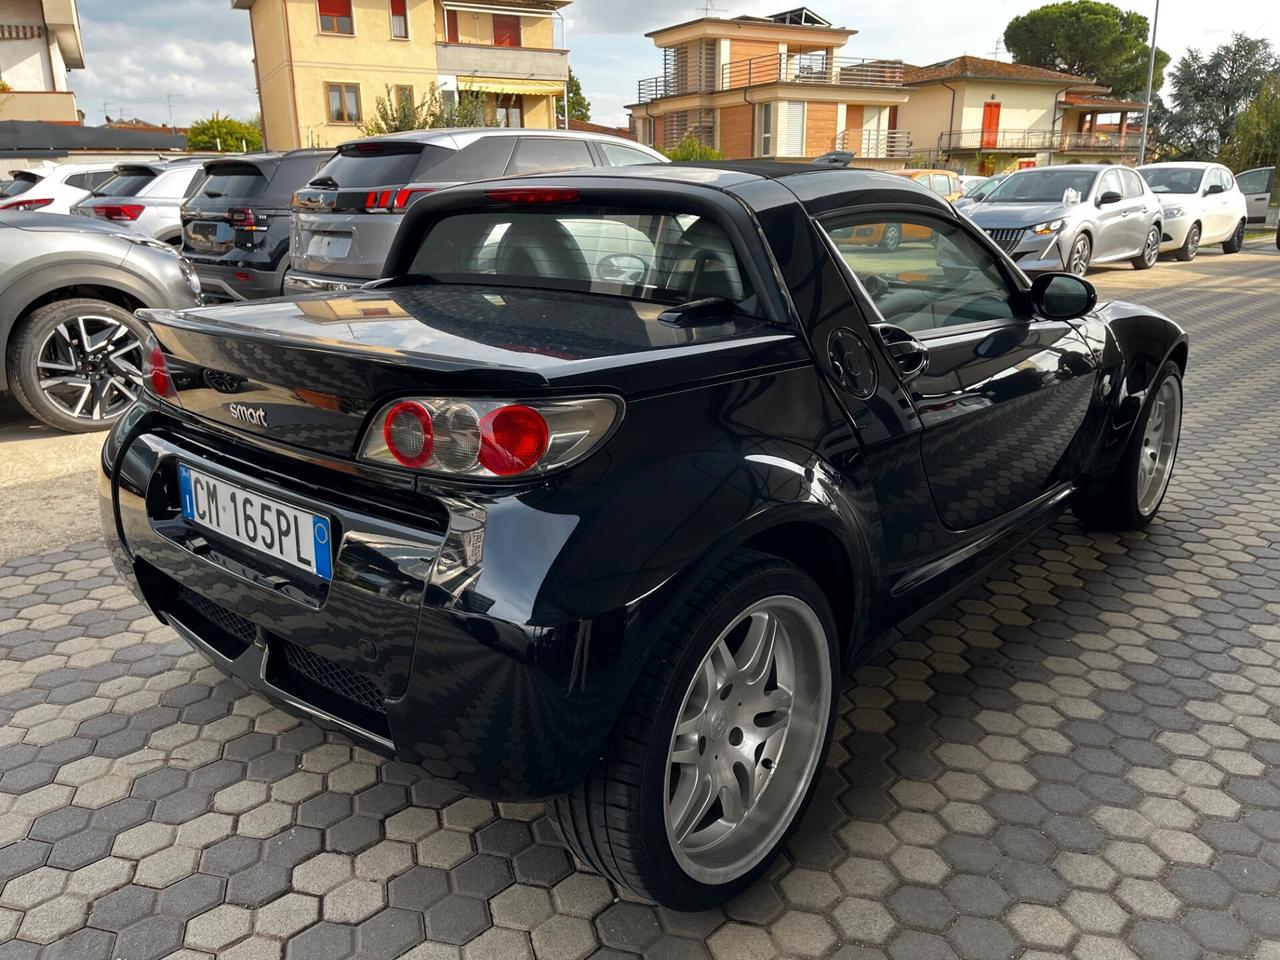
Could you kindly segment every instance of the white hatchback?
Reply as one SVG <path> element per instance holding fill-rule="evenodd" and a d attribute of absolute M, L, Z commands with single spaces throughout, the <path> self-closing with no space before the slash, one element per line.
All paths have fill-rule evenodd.
<path fill-rule="evenodd" d="M 69 214 L 73 205 L 88 197 L 95 189 L 114 176 L 114 163 L 64 163 L 27 170 L 12 170 L 13 179 L 0 195 L 0 211 L 40 211 L 46 213 Z"/>
<path fill-rule="evenodd" d="M 1138 171 L 1160 200 L 1164 213 L 1162 252 L 1174 252 L 1177 259 L 1187 261 L 1194 259 L 1200 247 L 1208 243 L 1220 243 L 1224 253 L 1236 253 L 1242 248 L 1247 217 L 1247 202 L 1229 169 L 1221 164 L 1202 162 L 1166 162 L 1137 167 Z"/>

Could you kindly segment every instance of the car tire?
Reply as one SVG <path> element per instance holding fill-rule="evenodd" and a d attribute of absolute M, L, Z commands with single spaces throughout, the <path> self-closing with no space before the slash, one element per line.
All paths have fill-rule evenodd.
<path fill-rule="evenodd" d="M 1086 233 L 1081 233 L 1073 240 L 1068 257 L 1067 271 L 1082 277 L 1087 275 L 1091 261 L 1092 249 L 1092 241 L 1090 235 Z"/>
<path fill-rule="evenodd" d="M 896 251 L 900 244 L 902 239 L 902 228 L 900 224 L 892 223 L 888 223 L 883 226 L 882 236 L 876 248 L 881 252 L 890 253 Z"/>
<path fill-rule="evenodd" d="M 798 824 L 813 795 L 830 742 L 836 712 L 838 651 L 836 626 L 826 597 L 814 581 L 791 563 L 761 552 L 743 551 L 716 566 L 684 601 L 647 657 L 605 749 L 580 785 L 552 805 L 562 836 L 577 857 L 611 879 L 660 904 L 682 910 L 708 909 L 733 897 L 766 871 Z M 771 665 L 756 680 L 748 646 L 772 623 L 775 629 Z M 791 684 L 784 730 L 777 729 L 777 709 L 760 712 L 761 696 L 776 697 Z M 746 811 L 732 827 L 735 802 Z M 715 788 L 732 774 L 735 789 Z M 752 750 L 750 745 L 769 729 L 774 730 Z M 752 698 L 736 702 L 734 688 Z M 752 772 L 740 761 L 754 756 Z M 743 804 L 743 793 L 756 797 Z"/>
<path fill-rule="evenodd" d="M 35 419 L 63 432 L 88 432 L 106 429 L 120 416 L 140 391 L 143 344 L 147 335 L 146 326 L 123 307 L 98 299 L 78 298 L 50 303 L 34 311 L 20 322 L 9 344 L 7 360 L 8 382 L 17 400 Z M 86 351 L 83 342 L 86 332 L 91 343 Z"/>
<path fill-rule="evenodd" d="M 1109 481 L 1077 500 L 1073 508 L 1077 516 L 1089 526 L 1112 530 L 1134 530 L 1146 527 L 1157 514 L 1162 503 L 1175 465 L 1180 436 L 1183 401 L 1181 368 L 1169 360 L 1150 387 L 1147 400 L 1118 466 Z"/>
<path fill-rule="evenodd" d="M 1154 267 L 1159 258 L 1159 249 L 1162 235 L 1160 225 L 1154 223 L 1147 233 L 1142 251 L 1131 262 L 1135 270 L 1146 270 Z"/>
<path fill-rule="evenodd" d="M 1183 244 L 1175 253 L 1175 258 L 1181 262 L 1192 262 L 1198 253 L 1202 231 L 1201 225 L 1196 221 L 1189 230 Z"/>
<path fill-rule="evenodd" d="M 1234 233 L 1226 240 L 1222 242 L 1222 249 L 1224 254 L 1234 254 L 1241 251 L 1244 245 L 1244 241 L 1246 225 L 1246 220 L 1240 220 Z"/>

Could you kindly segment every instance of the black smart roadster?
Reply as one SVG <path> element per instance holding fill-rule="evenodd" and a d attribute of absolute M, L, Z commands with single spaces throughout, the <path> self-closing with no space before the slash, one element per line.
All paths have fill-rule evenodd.
<path fill-rule="evenodd" d="M 1087 281 L 1061 273 L 1028 280 L 987 237 L 930 192 L 894 175 L 796 164 L 744 163 L 615 169 L 465 185 L 420 200 L 406 217 L 381 281 L 355 292 L 185 311 L 143 311 L 150 326 L 146 394 L 117 425 L 103 450 L 102 519 L 117 565 L 149 607 L 216 665 L 274 701 L 477 796 L 549 799 L 572 850 L 602 873 L 663 904 L 693 909 L 727 899 L 763 872 L 803 815 L 829 747 L 841 676 L 929 615 L 1068 506 L 1089 523 L 1128 529 L 1150 523 L 1165 495 L 1178 448 L 1187 335 L 1166 317 L 1123 302 L 1098 303 Z M 902 241 L 889 250 L 879 240 L 891 226 Z"/>

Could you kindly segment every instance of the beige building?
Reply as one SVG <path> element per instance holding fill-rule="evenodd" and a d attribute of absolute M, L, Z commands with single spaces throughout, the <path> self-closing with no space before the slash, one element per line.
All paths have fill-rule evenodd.
<path fill-rule="evenodd" d="M 568 75 L 567 51 L 555 46 L 557 12 L 570 0 L 499 0 L 495 2 L 461 2 L 457 0 L 232 0 L 233 7 L 249 11 L 253 36 L 255 69 L 267 148 L 279 150 L 310 146 L 332 146 L 360 135 L 360 125 L 374 114 L 377 97 L 407 97 L 418 101 L 434 84 L 446 99 L 468 90 L 481 94 L 501 125 L 546 128 L 555 127 L 554 97 L 563 94 Z"/>
<path fill-rule="evenodd" d="M 81 122 L 74 95 L 68 86 L 68 71 L 85 67 L 76 0 L 0 0 L 0 89 L 0 120 L 24 120 L 76 124 Z"/>
<path fill-rule="evenodd" d="M 638 140 L 661 149 L 670 147 L 689 134 L 733 159 L 754 157 L 807 158 L 835 150 L 853 150 L 860 160 L 883 166 L 900 166 L 911 155 L 912 132 L 900 126 L 898 111 L 908 98 L 902 61 L 856 58 L 836 55 L 857 31 L 834 25 L 805 7 L 766 17 L 699 18 L 646 34 L 663 53 L 663 74 L 638 82 L 636 102 L 627 107 Z"/>

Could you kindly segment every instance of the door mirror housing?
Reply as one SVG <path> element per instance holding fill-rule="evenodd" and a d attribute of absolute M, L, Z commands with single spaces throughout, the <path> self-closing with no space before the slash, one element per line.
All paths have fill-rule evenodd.
<path fill-rule="evenodd" d="M 1223 185 L 1219 183 L 1215 183 L 1208 186 L 1204 192 L 1205 197 L 1223 193 L 1225 189 Z"/>
<path fill-rule="evenodd" d="M 1032 282 L 1030 293 L 1033 308 L 1038 315 L 1051 320 L 1070 320 L 1083 316 L 1096 306 L 1097 294 L 1093 285 L 1084 279 L 1069 272 L 1039 274 Z"/>
<path fill-rule="evenodd" d="M 1123 195 L 1117 191 L 1110 190 L 1104 192 L 1098 197 L 1097 202 L 1098 206 L 1102 206 L 1119 202 L 1123 199 Z"/>

